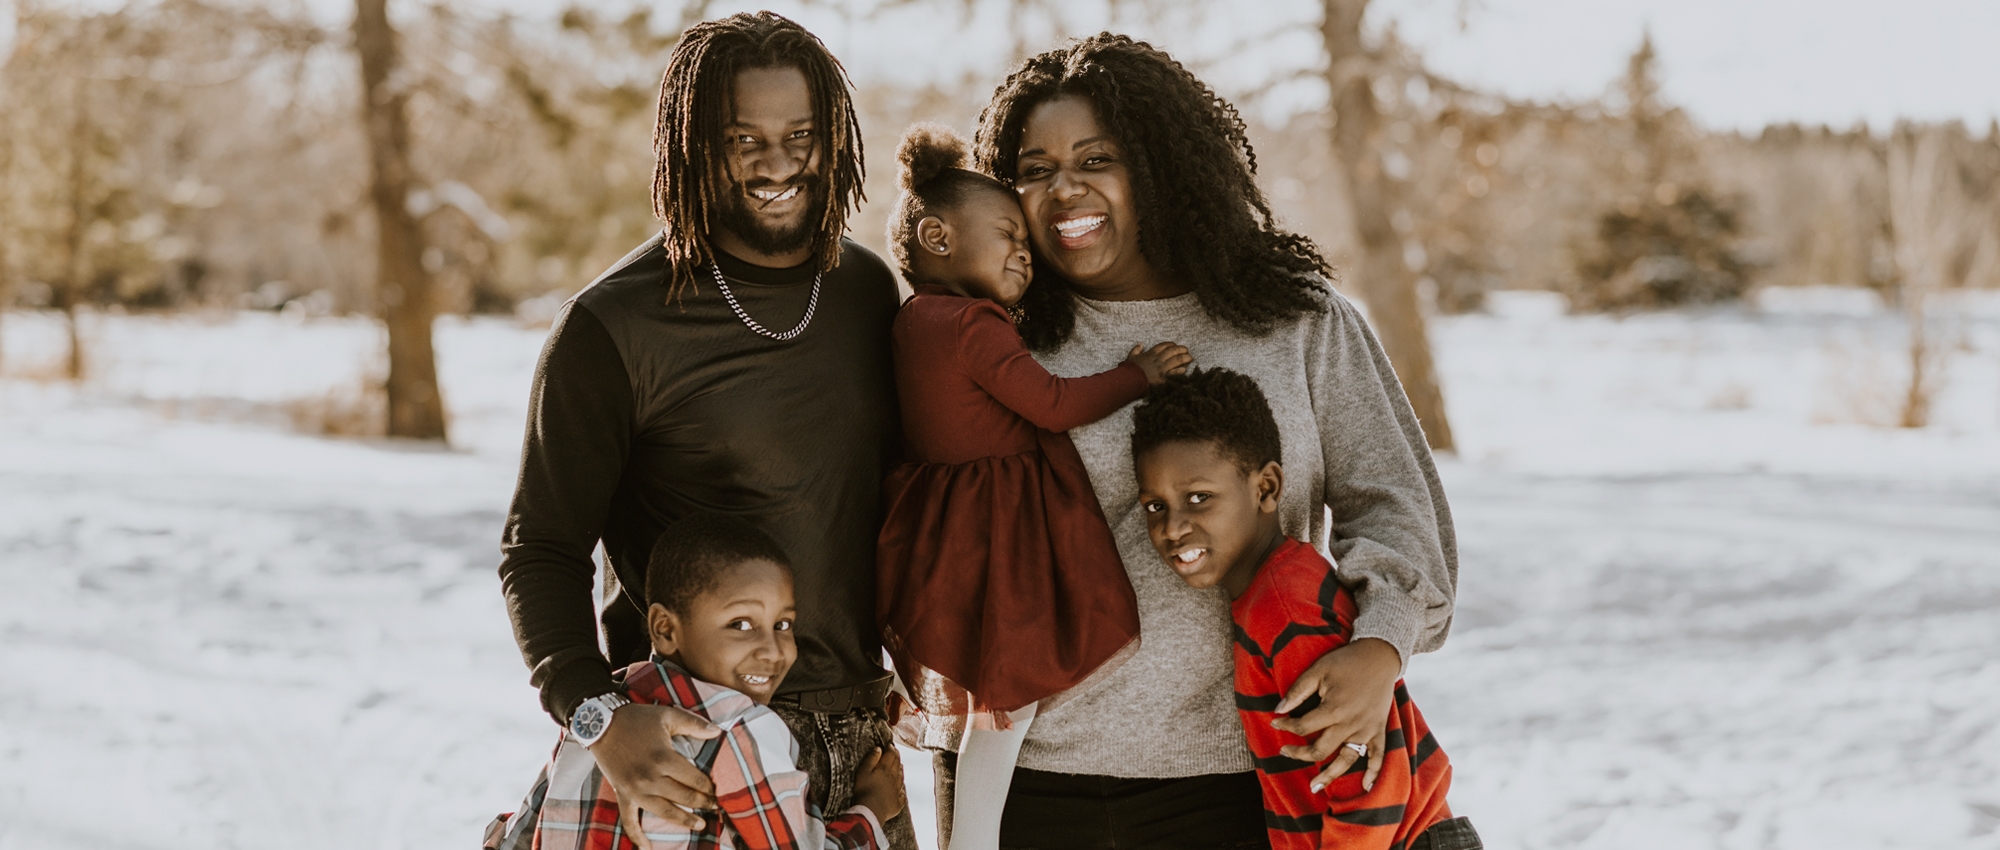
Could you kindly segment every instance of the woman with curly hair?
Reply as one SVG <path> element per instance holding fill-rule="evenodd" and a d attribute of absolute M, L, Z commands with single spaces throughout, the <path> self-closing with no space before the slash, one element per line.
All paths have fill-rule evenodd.
<path fill-rule="evenodd" d="M 1037 263 L 1019 330 L 1050 372 L 1066 377 L 1097 373 L 1120 362 L 1134 343 L 1174 340 L 1189 347 L 1198 364 L 1249 374 L 1264 389 L 1280 428 L 1289 485 L 1279 508 L 1285 534 L 1328 550 L 1360 607 L 1351 642 L 1322 656 L 1276 707 L 1281 730 L 1300 736 L 1268 770 L 1311 769 L 1329 780 L 1365 758 L 1368 781 L 1379 768 L 1395 683 L 1410 655 L 1441 646 L 1453 611 L 1457 555 L 1447 503 L 1423 434 L 1382 349 L 1354 306 L 1329 287 L 1330 269 L 1311 240 L 1280 230 L 1255 180 L 1256 160 L 1236 110 L 1167 54 L 1144 43 L 1107 32 L 1028 59 L 1000 86 L 982 115 L 974 152 L 977 165 L 1017 191 Z M 1139 601 L 1141 645 L 1122 666 L 1036 719 L 1021 748 L 999 828 L 998 846 L 1027 848 L 1261 847 L 1286 832 L 1319 831 L 1316 823 L 1267 824 L 1233 694 L 1231 619 L 1223 596 L 1187 587 L 1152 548 L 1139 507 L 1129 445 L 1133 422 L 1130 408 L 1071 431 Z M 940 785 L 951 780 L 952 759 L 942 756 Z M 989 844 L 968 834 L 959 846 Z"/>

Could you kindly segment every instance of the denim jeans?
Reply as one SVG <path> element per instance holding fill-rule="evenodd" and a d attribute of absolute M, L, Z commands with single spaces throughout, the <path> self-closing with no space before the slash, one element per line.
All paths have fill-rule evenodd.
<path fill-rule="evenodd" d="M 772 703 L 771 708 L 783 718 L 799 743 L 800 761 L 810 776 L 809 798 L 823 813 L 834 814 L 854 805 L 854 781 L 857 771 L 873 748 L 883 747 L 892 758 L 898 757 L 886 715 L 879 709 L 854 709 L 842 714 L 824 714 Z M 883 824 L 893 850 L 918 850 L 910 814 L 907 810 Z"/>
<path fill-rule="evenodd" d="M 1467 817 L 1459 817 L 1435 823 L 1409 843 L 1407 850 L 1483 850 L 1483 843 Z"/>

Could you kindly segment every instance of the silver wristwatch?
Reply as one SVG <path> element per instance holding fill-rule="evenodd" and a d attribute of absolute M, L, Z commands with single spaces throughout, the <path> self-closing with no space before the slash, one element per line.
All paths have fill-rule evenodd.
<path fill-rule="evenodd" d="M 581 701 L 573 711 L 569 723 L 568 730 L 583 746 L 589 747 L 598 741 L 608 729 L 614 711 L 618 708 L 630 704 L 630 700 L 616 693 L 607 693 Z"/>

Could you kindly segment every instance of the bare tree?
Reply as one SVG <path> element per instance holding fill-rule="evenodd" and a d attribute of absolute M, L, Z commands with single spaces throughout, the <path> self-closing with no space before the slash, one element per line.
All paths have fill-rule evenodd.
<path fill-rule="evenodd" d="M 571 289 L 657 230 L 647 180 L 652 164 L 651 136 L 659 74 L 680 33 L 708 16 L 708 0 L 682 0 L 677 11 L 635 6 L 623 15 L 578 6 L 565 10 L 554 29 L 525 26 L 512 21 L 447 17 L 436 10 L 405 33 L 405 56 L 430 107 L 418 129 L 422 138 L 451 138 L 454 143 L 413 150 L 419 172 L 456 181 L 477 192 L 514 225 L 513 236 L 496 246 L 494 285 L 511 287 L 508 292 L 486 292 L 486 303 Z M 441 280 L 440 299 L 458 297 L 456 288 Z M 452 254 L 450 243 L 431 241 L 428 248 Z"/>
<path fill-rule="evenodd" d="M 65 315 L 68 344 L 63 373 L 73 381 L 85 373 L 86 357 L 78 312 L 100 293 L 115 290 L 127 278 L 149 274 L 153 265 L 149 246 L 127 226 L 137 215 L 133 198 L 143 177 L 130 162 L 137 113 L 143 111 L 143 87 L 131 77 L 104 73 L 107 57 L 147 58 L 146 46 L 131 38 L 131 17 L 123 10 L 76 16 L 25 5 L 17 11 L 18 44 L 5 65 L 5 84 L 10 88 L 8 158 L 20 157 L 3 188 L 7 203 L 45 212 L 11 221 L 7 237 L 16 243 L 8 253 L 14 264 L 49 287 L 49 304 Z"/>
<path fill-rule="evenodd" d="M 1403 239 L 1391 222 L 1397 188 L 1385 170 L 1379 147 L 1382 130 L 1373 89 L 1372 54 L 1363 43 L 1361 25 L 1369 0 L 1324 0 L 1320 32 L 1327 58 L 1325 73 L 1334 114 L 1333 142 L 1345 182 L 1359 248 L 1358 283 L 1370 317 L 1433 449 L 1451 450 L 1454 443 L 1419 301 L 1415 275 L 1405 262 Z"/>
<path fill-rule="evenodd" d="M 1939 291 L 1963 285 L 1969 277 L 1977 277 L 1991 252 L 1986 238 L 1991 215 L 1966 196 L 1958 151 L 1965 143 L 1963 128 L 1899 126 L 1894 132 L 1886 148 L 1887 179 L 1894 260 L 1899 281 L 1899 300 L 1905 316 L 1909 375 L 1897 421 L 1901 428 L 1921 428 L 1929 423 L 1932 404 L 1944 384 L 1943 366 L 1950 345 L 1939 339 L 1929 302 Z"/>
<path fill-rule="evenodd" d="M 200 243 L 175 220 L 174 183 L 197 186 L 186 159 L 198 139 L 229 133 L 234 125 L 189 112 L 191 103 L 243 105 L 244 80 L 278 51 L 312 43 L 317 28 L 254 10 L 246 11 L 195 0 L 154 0 L 86 10 L 25 1 L 13 7 L 16 38 L 0 69 L 5 138 L 0 140 L 0 254 L 0 289 L 25 280 L 46 288 L 46 303 L 65 314 L 69 344 L 63 371 L 73 379 L 81 377 L 89 362 L 79 314 L 94 302 L 165 306 L 185 291 L 168 285 L 167 274 Z M 190 197 L 184 207 L 208 209 L 221 203 Z"/>
<path fill-rule="evenodd" d="M 4 329 L 5 313 L 13 305 L 15 274 L 10 247 L 16 233 L 14 212 L 16 200 L 12 192 L 0 191 L 0 367 L 4 367 L 5 334 Z M 17 113 L 13 106 L 9 88 L 0 83 L 0 186 L 13 186 L 15 181 L 14 170 L 18 132 L 13 125 Z"/>
<path fill-rule="evenodd" d="M 387 384 L 389 436 L 436 440 L 446 439 L 445 409 L 437 381 L 432 335 L 436 312 L 432 283 L 423 263 L 423 239 L 408 204 L 412 186 L 406 83 L 397 77 L 400 61 L 396 34 L 388 19 L 385 0 L 356 0 L 355 48 L 360 58 L 362 109 L 371 166 L 370 196 L 377 225 L 377 299 L 388 333 L 389 366 Z"/>
<path fill-rule="evenodd" d="M 73 116 L 68 138 L 70 154 L 63 181 L 66 217 L 59 244 L 62 259 L 53 291 L 53 305 L 65 315 L 68 340 L 68 354 L 64 373 L 72 382 L 83 377 L 83 348 L 77 315 L 85 273 L 84 233 L 95 218 L 89 212 L 87 199 L 91 186 L 89 153 L 97 140 L 84 96 L 87 81 L 79 78 L 73 80 Z"/>

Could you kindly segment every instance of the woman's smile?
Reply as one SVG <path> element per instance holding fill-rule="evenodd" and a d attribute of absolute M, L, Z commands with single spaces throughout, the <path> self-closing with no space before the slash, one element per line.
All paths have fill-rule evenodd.
<path fill-rule="evenodd" d="M 1097 243 L 1104 232 L 1109 217 L 1103 212 L 1079 210 L 1055 214 L 1051 221 L 1051 227 L 1055 232 L 1055 241 L 1058 247 L 1066 251 L 1081 250 Z"/>

